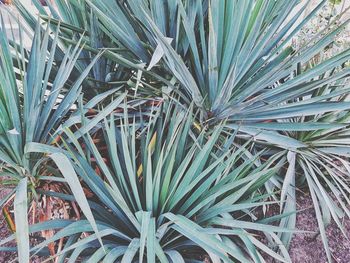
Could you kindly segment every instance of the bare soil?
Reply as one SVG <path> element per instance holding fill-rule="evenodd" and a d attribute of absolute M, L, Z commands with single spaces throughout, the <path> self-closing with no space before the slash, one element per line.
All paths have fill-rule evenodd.
<path fill-rule="evenodd" d="M 301 263 L 320 263 L 327 262 L 326 255 L 324 251 L 322 241 L 320 235 L 300 233 L 297 233 L 292 240 L 290 248 L 290 254 L 292 262 Z M 335 222 L 333 222 L 327 227 L 326 232 L 330 248 L 334 262 L 341 263 L 350 263 L 350 221 L 348 217 L 343 220 L 344 229 L 346 233 L 345 237 L 337 226 Z M 297 229 L 312 231 L 317 231 L 318 227 L 317 222 L 310 195 L 306 194 L 304 195 L 299 195 L 298 205 L 299 203 L 299 209 L 307 209 L 297 214 Z"/>

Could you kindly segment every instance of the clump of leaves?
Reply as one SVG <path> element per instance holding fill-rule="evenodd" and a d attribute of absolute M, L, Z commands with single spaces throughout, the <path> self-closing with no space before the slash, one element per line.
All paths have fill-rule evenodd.
<path fill-rule="evenodd" d="M 65 54 L 58 62 L 55 58 L 55 51 L 58 44 L 58 31 L 51 33 L 48 26 L 44 32 L 38 22 L 30 53 L 25 49 L 21 41 L 17 44 L 7 38 L 6 29 L 2 23 L 0 30 L 0 175 L 4 178 L 1 183 L 6 184 L 13 189 L 1 202 L 1 206 L 15 194 L 14 209 L 17 239 L 23 241 L 19 243 L 18 249 L 21 262 L 29 262 L 25 256 L 29 248 L 27 211 L 28 205 L 28 190 L 35 194 L 41 179 L 38 167 L 41 163 L 36 159 L 40 156 L 33 155 L 30 160 L 25 149 L 27 144 L 33 142 L 44 143 L 49 145 L 55 142 L 62 130 L 62 125 L 70 127 L 80 122 L 80 115 L 85 113 L 111 94 L 111 90 L 95 97 L 81 112 L 77 110 L 78 101 L 82 101 L 81 86 L 87 75 L 99 56 L 95 57 L 91 64 L 87 66 L 78 78 L 71 78 L 72 70 L 81 53 L 80 42 L 74 47 L 69 47 Z M 113 102 L 114 107 L 123 101 L 123 95 L 118 100 Z M 23 33 L 20 29 L 20 41 Z"/>
<path fill-rule="evenodd" d="M 86 217 L 85 225 L 66 221 L 55 222 L 57 228 L 63 228 L 51 241 L 69 235 L 65 249 L 59 257 L 62 262 L 67 254 L 72 260 L 85 253 L 93 259 L 104 257 L 107 251 L 119 257 L 143 260 L 192 258 L 186 252 L 194 248 L 207 251 L 213 260 L 234 257 L 238 260 L 249 258 L 257 262 L 262 258 L 256 248 L 267 250 L 244 230 L 244 235 L 236 234 L 234 227 L 223 228 L 220 219 L 234 220 L 235 213 L 247 213 L 243 208 L 233 211 L 221 210 L 220 202 L 242 190 L 246 191 L 236 200 L 233 196 L 229 207 L 248 200 L 248 196 L 263 199 L 256 187 L 264 185 L 271 196 L 277 187 L 281 189 L 280 201 L 281 209 L 291 216 L 282 219 L 281 226 L 293 227 L 295 222 L 296 186 L 309 187 L 312 196 L 323 242 L 327 248 L 327 240 L 324 234 L 324 226 L 333 218 L 341 228 L 340 218 L 349 212 L 347 208 L 349 187 L 344 171 L 349 171 L 348 114 L 350 106 L 346 81 L 350 74 L 347 64 L 350 58 L 350 51 L 346 49 L 305 67 L 306 63 L 320 54 L 334 43 L 334 39 L 350 21 L 338 24 L 338 17 L 330 19 L 324 29 L 307 42 L 295 47 L 291 46 L 291 41 L 328 0 L 323 0 L 310 14 L 301 19 L 308 2 L 298 10 L 299 0 L 253 0 L 196 0 L 74 1 L 57 0 L 57 10 L 48 2 L 53 17 L 49 29 L 55 32 L 59 24 L 64 30 L 57 32 L 61 40 L 55 53 L 55 58 L 63 57 L 68 45 L 83 39 L 86 43 L 75 64 L 73 75 L 78 78 L 100 49 L 106 48 L 101 63 L 95 64 L 87 85 L 89 97 L 117 84 L 116 79 L 128 80 L 135 97 L 139 95 L 149 98 L 160 94 L 182 106 L 176 110 L 189 117 L 190 122 L 174 113 L 159 111 L 159 117 L 148 119 L 151 114 L 142 110 L 137 119 L 126 115 L 121 122 L 117 113 L 100 123 L 123 100 L 125 95 L 115 97 L 109 107 L 104 107 L 93 122 L 84 119 L 85 113 L 78 113 L 63 126 L 82 121 L 87 127 L 65 134 L 66 150 L 30 143 L 26 145 L 29 152 L 49 152 L 63 174 L 74 196 L 56 195 L 78 202 Z M 235 186 L 223 193 L 215 186 L 250 178 L 249 174 L 264 172 L 275 161 L 283 167 L 276 176 L 258 175 L 265 180 L 251 189 L 250 181 L 239 189 Z M 91 131 L 102 128 L 107 152 L 94 144 L 91 139 Z M 32 29 L 40 26 L 32 16 L 15 0 L 21 14 Z M 76 173 L 94 194 L 96 199 L 87 201 Z M 271 239 L 288 243 L 292 236 L 282 231 L 278 237 L 265 229 Z M 199 198 L 210 198 L 210 202 L 191 214 L 193 207 L 188 200 L 193 200 L 195 206 L 200 204 Z M 217 208 L 220 213 L 212 217 L 213 221 L 199 221 L 202 215 Z M 50 15 L 34 0 L 42 18 L 48 22 Z M 193 122 L 199 128 L 209 128 L 198 135 L 190 128 Z M 192 103 L 199 114 L 182 113 Z M 244 175 L 223 180 L 236 169 Z M 341 207 L 336 207 L 328 191 L 333 192 Z M 150 242 L 141 230 L 147 222 Z M 176 120 L 161 122 L 164 115 L 169 119 L 177 119 L 187 124 L 177 124 Z M 173 151 L 183 153 L 171 163 Z M 245 156 L 249 149 L 253 157 L 248 164 Z M 249 172 L 239 169 L 245 162 L 249 167 Z M 112 249 L 103 250 L 101 243 L 110 244 Z M 196 239 L 203 231 L 206 242 Z M 44 243 L 31 251 L 36 252 L 46 245 Z M 88 104 L 80 103 L 79 109 L 86 109 Z M 284 259 L 289 260 L 286 251 L 281 250 Z M 196 196 L 196 187 L 205 191 Z M 49 37 L 47 43 L 55 43 L 54 38 Z M 152 151 L 147 148 L 154 143 L 156 147 Z M 185 157 L 194 162 L 184 164 Z M 206 195 L 211 193 L 215 196 L 215 201 Z M 214 142 L 209 143 L 208 136 L 215 138 Z M 191 226 L 190 232 L 184 230 L 184 226 Z M 170 172 L 163 175 L 163 166 Z M 331 255 L 328 248 L 327 257 L 331 262 Z M 196 156 L 202 156 L 204 163 L 198 160 Z M 124 250 L 120 251 L 114 246 L 122 246 Z M 285 228 L 274 228 L 273 233 Z M 215 163 L 221 157 L 223 164 Z M 280 257 L 268 249 L 269 254 Z M 189 185 L 181 184 L 183 178 Z M 255 143 L 249 145 L 252 136 Z M 208 179 L 215 173 L 216 179 Z M 343 167 L 334 166 L 335 161 Z"/>
<path fill-rule="evenodd" d="M 291 230 L 270 225 L 266 222 L 252 222 L 250 209 L 265 205 L 264 195 L 255 192 L 275 173 L 279 166 L 271 161 L 257 168 L 253 166 L 254 159 L 259 158 L 259 154 L 250 159 L 245 156 L 245 149 L 232 146 L 234 135 L 220 141 L 221 126 L 213 131 L 199 131 L 193 128 L 195 117 L 191 110 L 185 111 L 178 107 L 164 106 L 148 119 L 147 125 L 143 122 L 129 121 L 127 115 L 121 120 L 115 119 L 113 115 L 103 121 L 104 140 L 108 149 L 104 152 L 97 148 L 89 134 L 83 135 L 86 152 L 72 134 L 67 134 L 66 149 L 59 152 L 51 147 L 38 144 L 30 144 L 28 151 L 47 152 L 60 170 L 72 191 L 72 195 L 64 195 L 52 192 L 46 194 L 77 201 L 87 218 L 76 222 L 51 222 L 59 229 L 56 235 L 31 249 L 35 253 L 49 244 L 63 237 L 68 238 L 63 250 L 57 255 L 60 263 L 67 257 L 72 263 L 79 257 L 87 257 L 90 262 L 114 262 L 118 260 L 136 262 L 182 262 L 198 259 L 198 254 L 208 254 L 214 263 L 223 260 L 231 263 L 236 260 L 244 262 L 249 260 L 258 261 L 262 259 L 261 250 L 283 262 L 289 261 L 288 253 L 281 244 L 275 232 L 287 232 Z M 264 233 L 281 250 L 282 256 L 261 242 L 256 236 L 257 232 Z M 90 200 L 86 199 L 82 187 L 89 187 L 95 197 Z M 33 231 L 47 227 L 47 223 L 32 226 Z"/>

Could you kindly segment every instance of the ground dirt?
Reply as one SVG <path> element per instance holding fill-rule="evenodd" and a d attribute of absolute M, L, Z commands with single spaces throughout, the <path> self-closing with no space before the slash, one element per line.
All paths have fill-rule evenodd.
<path fill-rule="evenodd" d="M 290 250 L 290 254 L 292 262 L 301 263 L 320 263 L 327 262 L 320 235 L 300 233 L 295 235 L 291 243 Z M 347 237 L 345 237 L 334 221 L 327 228 L 326 232 L 330 248 L 334 262 L 339 263 L 350 263 L 350 220 L 346 217 L 343 221 L 344 228 Z M 313 210 L 312 200 L 309 194 L 299 195 L 298 205 L 300 210 L 307 209 L 297 214 L 297 229 L 312 231 L 317 231 L 318 228 L 315 213 Z"/>

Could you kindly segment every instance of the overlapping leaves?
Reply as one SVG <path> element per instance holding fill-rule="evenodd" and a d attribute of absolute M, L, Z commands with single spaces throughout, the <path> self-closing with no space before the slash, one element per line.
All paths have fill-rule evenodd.
<path fill-rule="evenodd" d="M 57 193 L 45 193 L 77 201 L 88 219 L 90 211 L 86 210 L 87 204 L 76 183 L 77 175 L 94 193 L 94 201 L 88 201 L 94 216 L 89 222 L 96 222 L 98 232 L 79 239 L 80 233 L 92 231 L 91 225 L 82 221 L 73 223 L 58 231 L 55 236 L 32 249 L 33 253 L 47 244 L 64 236 L 69 237 L 69 241 L 58 255 L 61 261 L 68 256 L 72 262 L 78 257 L 88 256 L 90 262 L 113 262 L 119 260 L 130 262 L 153 262 L 157 259 L 161 262 L 181 262 L 197 259 L 196 253 L 208 253 L 214 262 L 221 260 L 229 262 L 235 259 L 247 263 L 249 258 L 255 261 L 261 261 L 260 249 L 281 261 L 289 261 L 288 254 L 282 246 L 282 257 L 259 241 L 251 231 L 263 232 L 276 242 L 280 242 L 274 232 L 288 232 L 292 230 L 249 221 L 250 213 L 243 211 L 264 205 L 263 197 L 254 191 L 260 187 L 275 173 L 278 166 L 272 166 L 272 161 L 257 168 L 253 168 L 253 160 L 244 160 L 245 149 L 238 150 L 230 145 L 233 137 L 219 142 L 221 127 L 212 132 L 201 131 L 198 135 L 193 128 L 194 117 L 191 110 L 185 112 L 179 108 L 170 105 L 160 109 L 149 119 L 146 126 L 143 122 L 129 121 L 127 114 L 121 121 L 112 116 L 104 120 L 104 137 L 107 147 L 105 151 L 98 150 L 89 134 L 83 136 L 84 144 L 88 149 L 82 156 L 80 143 L 67 134 L 67 142 L 62 161 L 58 161 L 55 150 L 44 145 L 30 144 L 26 150 L 50 153 L 72 190 L 73 196 L 64 196 Z M 105 250 L 96 242 L 100 236 Z M 76 175 L 69 172 L 74 167 Z M 63 159 L 70 160 L 70 167 Z M 76 143 L 69 144 L 68 140 Z"/>

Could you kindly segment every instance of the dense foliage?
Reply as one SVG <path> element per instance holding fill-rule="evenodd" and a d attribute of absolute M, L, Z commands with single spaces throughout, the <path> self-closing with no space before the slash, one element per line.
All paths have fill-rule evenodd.
<path fill-rule="evenodd" d="M 308 4 L 302 5 L 299 0 L 134 0 L 130 1 L 108 0 L 57 0 L 44 9 L 38 0 L 33 0 L 39 16 L 32 15 L 18 0 L 13 0 L 21 16 L 19 39 L 11 40 L 11 34 L 2 24 L 0 32 L 0 168 L 3 183 L 13 190 L 0 202 L 13 235 L 0 242 L 0 251 L 18 251 L 19 262 L 29 262 L 30 257 L 36 255 L 59 262 L 83 260 L 90 262 L 199 262 L 206 257 L 213 262 L 263 262 L 270 256 L 281 262 L 290 262 L 288 246 L 295 230 L 297 188 L 308 190 L 312 198 L 321 236 L 328 260 L 332 261 L 325 230 L 332 219 L 344 233 L 341 218 L 349 215 L 350 189 L 348 176 L 350 171 L 349 119 L 349 48 L 323 57 L 350 20 L 339 23 L 341 16 L 330 17 L 328 24 L 308 41 L 293 45 L 293 41 L 328 1 L 321 1 L 307 16 L 303 15 Z M 52 216 L 53 203 L 63 204 L 64 216 Z M 269 217 L 264 213 L 268 205 L 278 207 L 280 214 Z M 22 38 L 27 33 L 33 40 L 31 48 L 26 50 Z M 7 243 L 15 239 L 18 247 L 7 247 Z"/>

